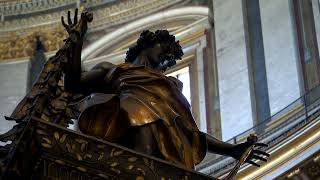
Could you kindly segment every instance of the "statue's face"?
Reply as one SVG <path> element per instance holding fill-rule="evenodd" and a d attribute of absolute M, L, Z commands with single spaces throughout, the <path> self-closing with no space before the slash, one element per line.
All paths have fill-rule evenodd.
<path fill-rule="evenodd" d="M 147 54 L 148 56 L 148 58 L 153 67 L 154 67 L 158 66 L 159 62 L 160 64 L 162 60 L 161 60 L 160 56 L 163 52 L 163 49 L 161 45 L 162 44 L 156 44 L 154 47 L 150 48 Z"/>
<path fill-rule="evenodd" d="M 169 48 L 168 48 L 169 46 L 167 44 L 163 43 L 161 44 L 156 44 L 154 47 L 150 48 L 148 55 L 149 60 L 152 65 L 154 69 L 165 71 L 168 66 L 171 66 L 172 63 L 175 64 L 175 60 L 173 54 Z"/>

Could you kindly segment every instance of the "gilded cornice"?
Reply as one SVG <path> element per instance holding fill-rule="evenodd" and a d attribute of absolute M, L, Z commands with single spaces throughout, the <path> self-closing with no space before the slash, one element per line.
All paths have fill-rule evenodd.
<path fill-rule="evenodd" d="M 7 1 L 1 2 L 0 0 L 0 14 L 4 15 L 5 16 L 9 16 L 23 14 L 33 13 L 41 11 L 46 11 L 52 9 L 66 6 L 74 4 L 76 4 L 77 0 L 35 0 L 37 1 L 31 0 L 16 0 L 12 1 Z"/>
<path fill-rule="evenodd" d="M 32 49 L 32 40 L 36 33 L 37 34 L 43 35 L 45 48 L 49 51 L 56 51 L 61 44 L 63 39 L 65 38 L 60 21 L 60 17 L 64 15 L 65 16 L 67 11 L 69 10 L 73 11 L 73 9 L 65 9 L 56 12 L 23 18 L 5 21 L 0 22 L 0 61 L 11 59 L 17 60 L 22 58 L 27 59 Z M 98 30 L 105 29 L 126 23 L 160 10 L 182 2 L 184 0 L 121 0 L 116 3 L 108 3 L 110 4 L 92 11 L 94 15 L 94 21 L 89 26 L 90 33 Z M 95 4 L 99 4 L 101 0 L 95 0 Z"/>
<path fill-rule="evenodd" d="M 4 15 L 5 16 L 11 16 L 23 14 L 29 14 L 38 13 L 44 11 L 51 11 L 57 9 L 67 9 L 65 8 L 72 5 L 77 6 L 75 5 L 80 5 L 81 1 L 82 0 L 0 0 L 0 14 Z M 88 4 L 88 7 L 95 7 L 111 3 L 117 0 L 86 0 L 86 4 Z"/>
<path fill-rule="evenodd" d="M 54 51 L 61 47 L 66 36 L 66 35 L 65 31 L 61 28 L 56 28 L 49 31 L 48 31 L 41 29 L 37 29 L 37 31 L 34 31 L 27 34 L 22 35 L 22 36 L 14 32 L 10 33 L 10 37 L 0 39 L 0 61 L 3 60 L 7 60 L 12 59 L 17 60 L 22 59 L 26 59 L 30 56 L 31 56 L 34 50 L 35 38 L 35 36 L 40 36 L 43 43 L 45 47 L 46 51 L 51 52 L 49 51 Z"/>
<path fill-rule="evenodd" d="M 148 14 L 148 13 L 157 11 L 169 6 L 176 4 L 184 0 L 122 0 L 115 4 L 111 4 L 103 8 L 100 8 L 91 12 L 94 14 L 94 21 L 90 25 L 92 29 L 98 28 L 102 25 L 105 27 L 121 24 L 137 18 L 142 17 Z M 0 35 L 6 32 L 26 30 L 33 27 L 38 26 L 52 26 L 56 24 L 60 25 L 60 17 L 67 14 L 65 13 L 69 10 L 73 11 L 73 8 L 68 8 L 60 11 L 55 12 L 47 14 L 43 14 L 29 17 L 16 19 L 12 20 L 5 20 L 0 22 Z"/>

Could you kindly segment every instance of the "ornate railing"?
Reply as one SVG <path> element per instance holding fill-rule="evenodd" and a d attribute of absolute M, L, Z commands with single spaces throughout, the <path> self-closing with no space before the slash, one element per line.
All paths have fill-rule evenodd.
<path fill-rule="evenodd" d="M 301 129 L 306 125 L 312 122 L 318 118 L 320 114 L 320 85 L 319 85 L 308 92 L 271 117 L 265 120 L 259 124 L 235 136 L 226 142 L 233 144 L 241 143 L 246 141 L 246 137 L 252 133 L 256 133 L 260 141 L 269 145 L 268 150 L 274 147 L 280 142 L 284 141 L 293 134 Z M 231 158 L 223 156 L 219 157 L 215 157 L 201 164 L 197 168 L 197 170 L 206 174 L 213 175 L 217 177 L 226 173 L 233 167 L 236 162 Z"/>
<path fill-rule="evenodd" d="M 142 154 L 109 142 L 69 130 L 63 127 L 37 118 L 33 118 L 25 129 L 20 142 L 17 142 L 17 150 L 13 153 L 6 171 L 0 176 L 4 179 L 13 179 L 11 168 L 12 170 L 16 160 L 20 163 L 28 165 L 19 169 L 26 179 L 59 179 L 68 180 L 91 179 L 155 179 L 159 179 L 200 180 L 213 180 L 214 178 L 203 175 L 199 173 L 153 157 Z M 18 160 L 17 157 L 25 157 Z"/>

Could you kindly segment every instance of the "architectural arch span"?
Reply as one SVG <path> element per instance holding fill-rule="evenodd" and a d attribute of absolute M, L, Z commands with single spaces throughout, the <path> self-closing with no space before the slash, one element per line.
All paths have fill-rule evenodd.
<path fill-rule="evenodd" d="M 90 45 L 82 51 L 82 60 L 85 61 L 88 59 L 92 58 L 101 53 L 105 49 L 113 45 L 127 37 L 144 29 L 152 27 L 160 22 L 164 22 L 179 18 L 193 18 L 198 17 L 199 19 L 208 16 L 208 8 L 195 6 L 196 7 L 186 7 L 174 9 L 169 10 L 160 12 L 138 20 L 128 24 L 110 33 L 105 35 L 95 42 Z"/>

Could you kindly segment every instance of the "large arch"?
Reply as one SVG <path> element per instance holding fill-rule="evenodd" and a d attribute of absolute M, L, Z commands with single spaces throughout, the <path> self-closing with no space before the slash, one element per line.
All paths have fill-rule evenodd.
<path fill-rule="evenodd" d="M 156 24 L 181 18 L 195 18 L 199 19 L 204 17 L 208 17 L 208 8 L 204 7 L 200 7 L 196 6 L 197 7 L 186 7 L 180 8 L 159 12 L 155 14 L 138 20 L 128 24 L 120 28 L 115 31 L 105 35 L 82 51 L 82 60 L 84 61 L 93 57 L 94 57 L 100 53 L 105 49 L 113 45 L 127 37 L 133 34 L 146 28 L 154 26 Z"/>

